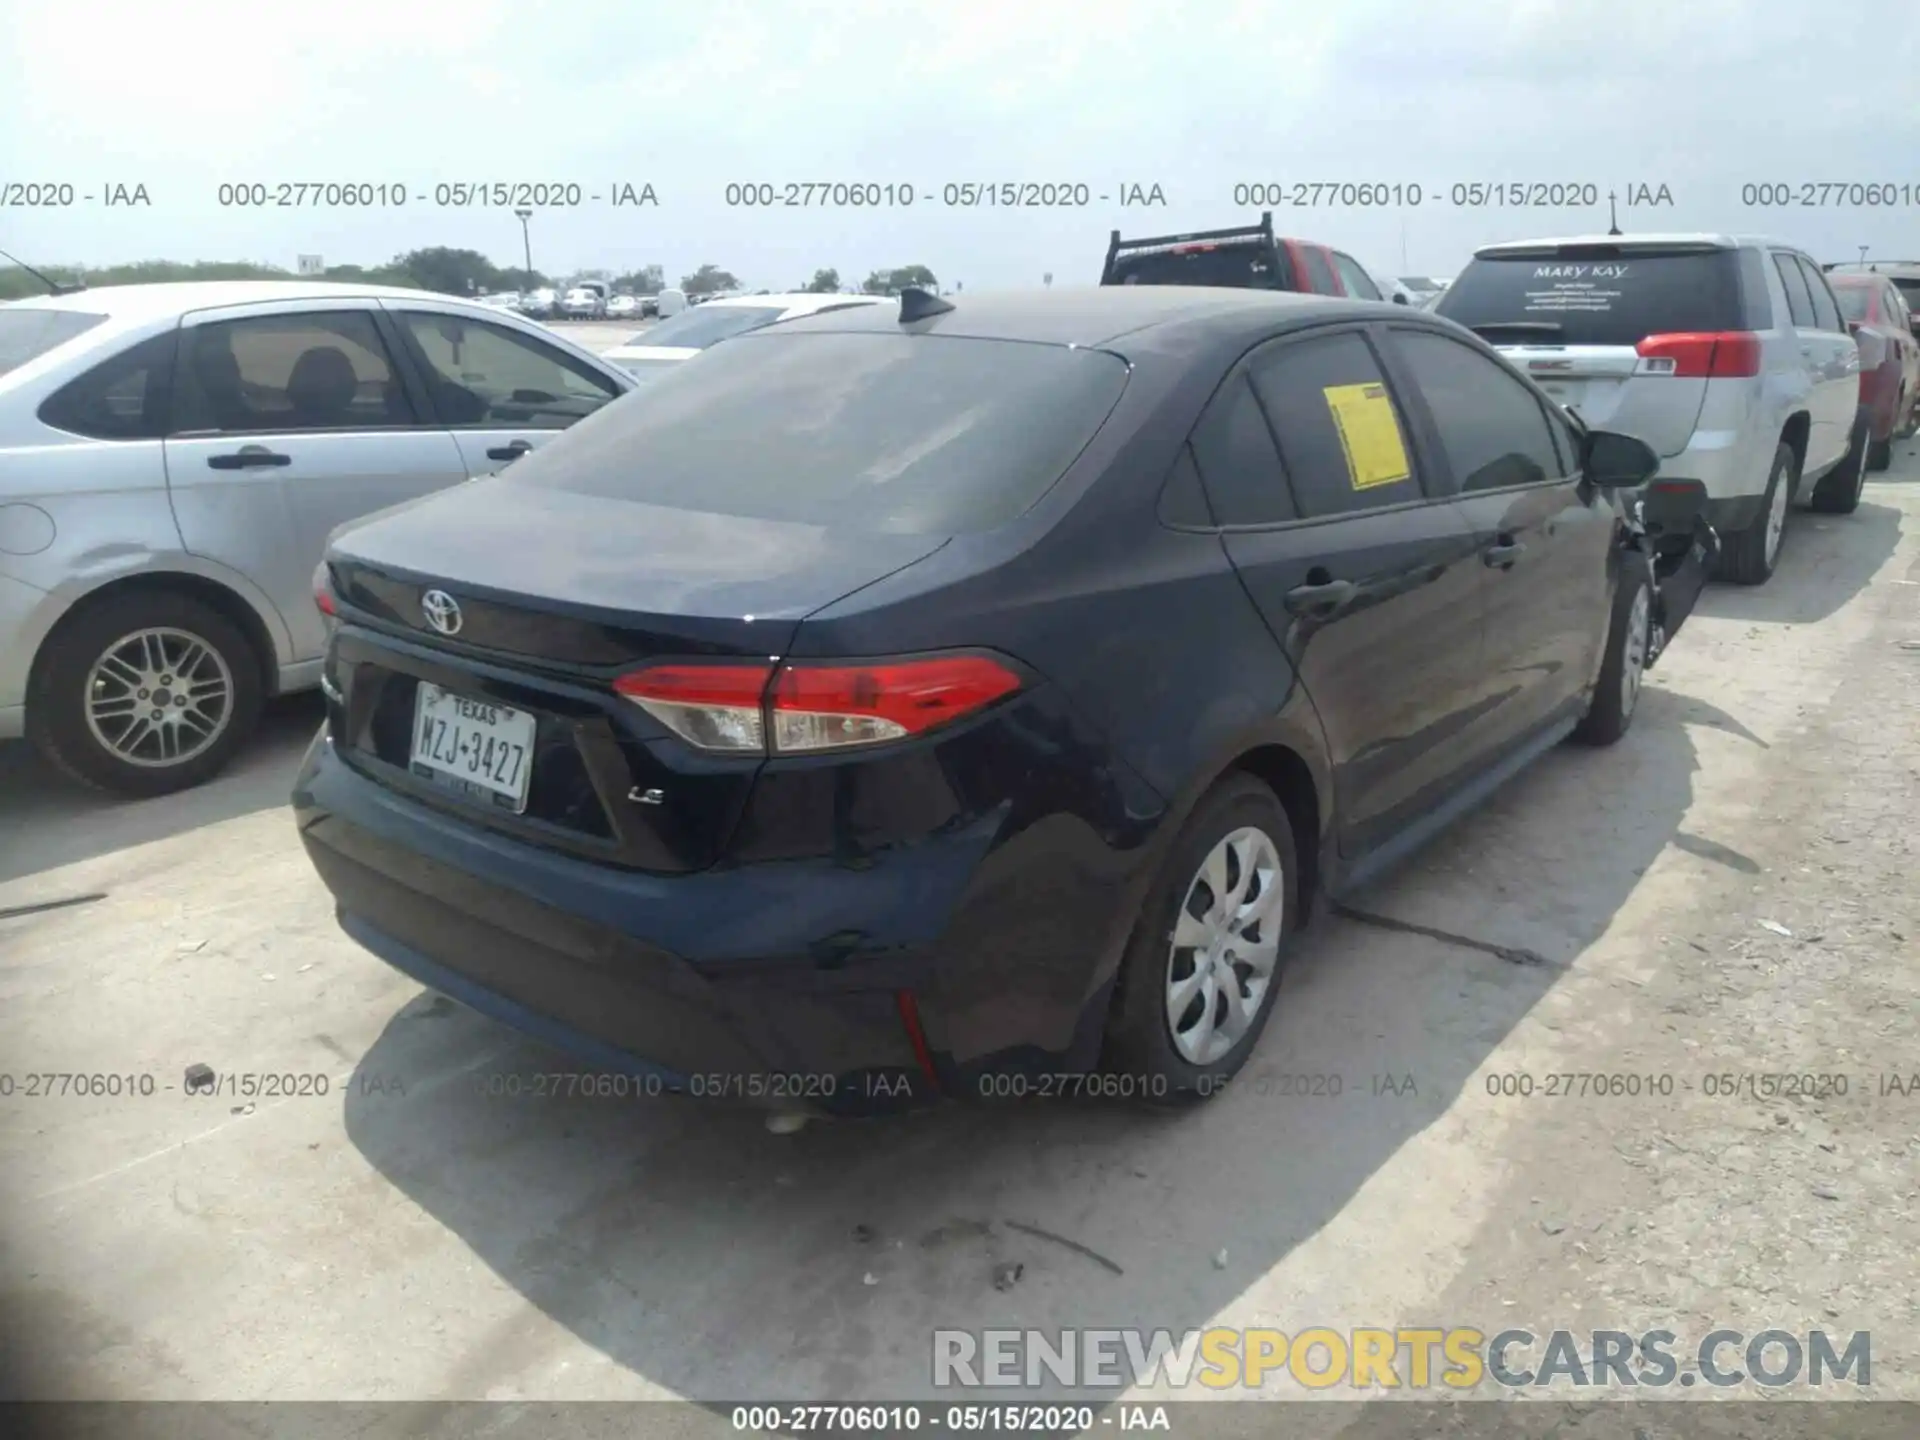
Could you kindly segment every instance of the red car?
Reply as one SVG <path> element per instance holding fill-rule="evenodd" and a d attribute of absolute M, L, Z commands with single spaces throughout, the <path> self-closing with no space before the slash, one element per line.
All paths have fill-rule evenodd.
<path fill-rule="evenodd" d="M 1271 211 L 1266 211 L 1258 225 L 1123 240 L 1118 230 L 1112 231 L 1101 285 L 1191 285 L 1215 287 L 1268 289 L 1382 301 L 1385 297 L 1364 267 L 1346 253 L 1317 242 L 1275 235 Z"/>
<path fill-rule="evenodd" d="M 1868 470 L 1880 471 L 1890 466 L 1892 440 L 1908 438 L 1920 430 L 1920 338 L 1916 338 L 1916 321 L 1902 292 L 1884 274 L 1866 273 L 1832 273 L 1828 276 L 1844 316 L 1856 338 L 1861 354 L 1861 405 L 1869 417 Z"/>

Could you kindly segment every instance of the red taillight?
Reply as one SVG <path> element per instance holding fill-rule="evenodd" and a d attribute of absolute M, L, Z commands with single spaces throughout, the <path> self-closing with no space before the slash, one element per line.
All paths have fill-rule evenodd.
<path fill-rule="evenodd" d="M 331 587 L 328 566 L 323 562 L 316 570 L 313 580 L 313 589 L 316 606 L 324 616 L 337 617 L 337 606 Z"/>
<path fill-rule="evenodd" d="M 1019 688 L 1020 678 L 994 661 L 981 656 L 954 656 L 886 664 L 790 665 L 782 668 L 772 692 L 773 749 L 783 752 L 819 750 L 875 743 L 917 735 L 977 710 Z"/>
<path fill-rule="evenodd" d="M 981 655 L 957 655 L 891 662 L 801 662 L 780 666 L 660 665 L 617 679 L 613 687 L 690 743 L 706 750 L 786 754 L 839 750 L 910 738 L 970 714 L 1021 688 L 1021 678 L 1001 663 Z"/>
<path fill-rule="evenodd" d="M 1678 378 L 1725 378 L 1758 376 L 1760 369 L 1760 336 L 1750 332 L 1689 332 L 1646 336 L 1636 346 L 1641 373 L 1666 375 Z"/>

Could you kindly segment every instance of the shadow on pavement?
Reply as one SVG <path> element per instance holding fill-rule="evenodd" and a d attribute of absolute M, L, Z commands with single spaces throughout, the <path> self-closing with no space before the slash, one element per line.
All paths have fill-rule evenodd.
<path fill-rule="evenodd" d="M 1848 516 L 1826 515 L 1797 510 L 1791 513 L 1773 578 L 1763 586 L 1747 587 L 1719 584 L 1709 586 L 1698 601 L 1694 615 L 1761 623 L 1812 624 L 1831 616 L 1862 590 L 1893 554 L 1901 536 L 1901 511 L 1867 500 Z"/>
<path fill-rule="evenodd" d="M 226 771 L 204 786 L 173 795 L 138 801 L 116 797 L 69 780 L 49 765 L 25 741 L 0 743 L 0 813 L 8 820 L 0 835 L 0 884 L 187 832 L 199 827 L 287 803 L 300 758 L 323 719 L 323 706 L 317 691 L 271 700 L 255 736 Z"/>
<path fill-rule="evenodd" d="M 1683 823 L 1698 766 L 1690 724 L 1747 734 L 1737 719 L 1651 684 L 1633 731 L 1612 750 L 1559 749 L 1355 904 L 1365 910 L 1535 952 L 1545 963 L 1515 964 L 1478 949 L 1329 916 L 1300 938 L 1279 1005 L 1256 1053 L 1228 1091 L 1200 1109 L 1168 1115 L 1092 1103 L 955 1104 L 909 1117 L 818 1123 L 793 1136 L 770 1135 L 757 1115 L 684 1101 L 491 1094 L 575 1066 L 443 1000 L 423 995 L 396 1014 L 359 1064 L 344 1110 L 349 1140 L 396 1188 L 551 1320 L 651 1385 L 704 1400 L 931 1397 L 932 1330 L 997 1326 L 1203 1328 L 1337 1217 L 1392 1159 L 1455 1103 L 1486 1059 L 1600 933 Z M 525 1315 L 476 1340 L 442 1393 L 479 1395 L 538 1360 L 545 1321 Z M 1289 1309 L 1336 1306 L 1343 1276 L 1325 1268 L 1283 1276 Z M 1407 1222 L 1454 1199 L 1409 1192 Z M 994 1284 L 1001 1265 L 1024 1267 L 1004 1290 Z"/>

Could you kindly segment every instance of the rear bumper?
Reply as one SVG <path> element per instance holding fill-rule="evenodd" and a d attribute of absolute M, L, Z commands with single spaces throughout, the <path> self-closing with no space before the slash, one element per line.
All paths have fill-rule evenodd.
<path fill-rule="evenodd" d="M 982 1091 L 986 1074 L 1036 1068 L 1083 1068 L 1096 1058 L 1114 885 L 1130 856 L 1093 865 L 1045 824 L 1003 840 L 998 824 L 964 827 L 853 868 L 827 859 L 762 863 L 667 877 L 614 869 L 471 826 L 381 786 L 341 760 L 323 733 L 310 749 L 293 793 L 294 814 L 309 857 L 335 899 L 342 928 L 369 951 L 415 979 L 598 1069 L 627 1073 L 698 1098 L 855 1113 Z"/>

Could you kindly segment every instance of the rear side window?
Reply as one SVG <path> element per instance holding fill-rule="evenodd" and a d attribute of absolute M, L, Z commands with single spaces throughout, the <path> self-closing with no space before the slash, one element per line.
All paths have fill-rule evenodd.
<path fill-rule="evenodd" d="M 1892 283 L 1902 293 L 1910 312 L 1920 310 L 1920 277 L 1914 278 L 1895 278 Z"/>
<path fill-rule="evenodd" d="M 1272 524 L 1297 519 L 1299 514 L 1270 428 L 1244 371 L 1230 378 L 1209 405 L 1193 434 L 1191 445 L 1218 523 L 1224 526 Z"/>
<path fill-rule="evenodd" d="M 1839 285 L 1834 287 L 1841 314 L 1847 321 L 1865 323 L 1871 319 L 1872 292 L 1869 287 L 1854 285 Z"/>
<path fill-rule="evenodd" d="M 1812 300 L 1805 278 L 1793 256 L 1776 251 L 1772 258 L 1786 293 L 1792 324 L 1798 328 L 1814 328 L 1815 320 Z"/>
<path fill-rule="evenodd" d="M 177 332 L 170 330 L 127 349 L 96 366 L 49 396 L 38 412 L 43 423 L 68 432 L 96 439 L 133 440 L 162 438 L 168 432 L 168 411 Z"/>
<path fill-rule="evenodd" d="M 1308 288 L 1312 293 L 1331 295 L 1338 293 L 1338 286 L 1325 252 L 1315 245 L 1298 245 L 1301 265 Z"/>
<path fill-rule="evenodd" d="M 104 322 L 107 315 L 64 310 L 23 307 L 16 304 L 0 306 L 0 376 L 42 356 Z"/>
<path fill-rule="evenodd" d="M 1475 258 L 1437 301 L 1435 312 L 1477 331 L 1496 343 L 1539 343 L 1552 345 L 1630 347 L 1652 333 L 1739 331 L 1747 326 L 1741 300 L 1738 253 L 1730 250 L 1703 252 L 1644 251 L 1609 247 L 1566 247 L 1555 252 Z"/>
<path fill-rule="evenodd" d="M 1553 422 L 1537 396 L 1501 363 L 1446 336 L 1411 330 L 1394 330 L 1394 341 L 1427 405 L 1449 466 L 1463 494 L 1565 478 L 1562 444 L 1556 444 Z"/>
<path fill-rule="evenodd" d="M 692 511 L 847 529 L 930 535 L 986 530 L 1015 519 L 1057 482 L 1103 424 L 1126 385 L 1127 364 L 1104 351 L 1018 342 L 880 333 L 794 332 L 775 326 L 705 350 L 517 462 L 508 474 L 515 483 Z"/>
<path fill-rule="evenodd" d="M 1252 384 L 1272 424 L 1301 515 L 1311 518 L 1360 512 L 1421 498 L 1422 491 L 1414 474 L 1405 423 L 1393 401 L 1372 350 L 1357 332 L 1280 345 L 1252 362 Z"/>
<path fill-rule="evenodd" d="M 1796 257 L 1799 267 L 1807 282 L 1814 310 L 1815 322 L 1818 328 L 1831 331 L 1842 331 L 1846 329 L 1826 280 L 1817 267 L 1803 258 Z"/>
<path fill-rule="evenodd" d="M 1111 284 L 1184 285 L 1224 288 L 1288 289 L 1289 280 L 1277 261 L 1274 249 L 1263 243 L 1197 247 L 1120 256 L 1116 259 Z"/>
<path fill-rule="evenodd" d="M 187 328 L 182 334 L 176 396 L 176 430 L 186 432 L 264 433 L 394 428 L 415 423 L 413 408 L 394 374 L 386 349 L 369 312 L 351 310 L 335 312 L 292 312 L 213 322 Z"/>

